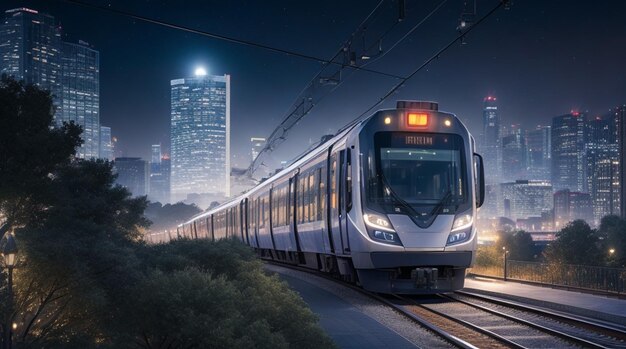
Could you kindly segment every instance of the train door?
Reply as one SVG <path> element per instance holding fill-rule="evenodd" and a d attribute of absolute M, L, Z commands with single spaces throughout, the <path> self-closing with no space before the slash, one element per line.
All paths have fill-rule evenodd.
<path fill-rule="evenodd" d="M 349 222 L 348 217 L 348 213 L 351 207 L 351 188 L 347 185 L 350 181 L 349 176 L 349 158 L 350 152 L 348 148 L 347 150 L 339 150 L 338 167 L 338 193 L 339 191 L 338 199 L 338 216 L 339 220 L 342 244 L 342 250 L 343 254 L 350 254 L 350 248 L 348 234 L 348 226 Z"/>
<path fill-rule="evenodd" d="M 342 150 L 337 152 L 333 152 L 330 157 L 329 170 L 329 177 L 330 183 L 329 187 L 330 211 L 329 229 L 331 236 L 331 241 L 335 254 L 340 255 L 345 254 L 346 245 L 344 243 L 345 239 L 343 237 L 345 228 L 345 224 L 342 223 L 344 218 L 343 215 L 342 205 L 343 205 L 341 180 L 342 176 L 342 163 L 344 162 L 345 150 Z"/>
<path fill-rule="evenodd" d="M 351 149 L 347 148 L 343 153 L 340 180 L 341 178 L 341 187 L 342 191 L 340 196 L 342 203 L 340 206 L 340 218 L 342 226 L 342 236 L 344 249 L 344 253 L 350 253 L 349 228 L 350 222 L 349 224 L 348 214 L 351 210 L 352 206 L 352 182 L 351 153 Z"/>
<path fill-rule="evenodd" d="M 257 198 L 253 200 L 255 201 L 253 211 L 254 226 L 254 230 L 255 238 L 257 246 L 256 247 L 260 248 L 259 235 L 260 214 L 260 199 L 258 196 Z"/>
<path fill-rule="evenodd" d="M 244 242 L 248 245 L 250 245 L 248 226 L 248 200 L 246 197 L 243 201 L 242 199 L 241 207 L 242 219 L 242 233 L 245 237 Z"/>
<path fill-rule="evenodd" d="M 301 251 L 300 242 L 297 229 L 297 217 L 295 213 L 297 208 L 297 190 L 296 192 L 297 184 L 297 178 L 298 174 L 297 172 L 289 179 L 288 198 L 287 204 L 288 210 L 288 217 L 290 229 L 293 234 L 294 234 L 296 243 L 297 251 Z"/>

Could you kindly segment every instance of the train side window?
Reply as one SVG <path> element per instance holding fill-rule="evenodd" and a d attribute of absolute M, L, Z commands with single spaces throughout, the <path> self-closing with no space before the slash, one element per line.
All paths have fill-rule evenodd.
<path fill-rule="evenodd" d="M 308 179 L 308 172 L 303 178 L 304 190 L 303 195 L 304 193 L 304 215 L 303 219 L 305 223 L 309 222 L 310 212 L 310 191 Z"/>
<path fill-rule="evenodd" d="M 288 223 L 288 213 L 287 209 L 288 195 L 288 184 L 282 189 L 281 204 L 282 225 L 287 225 Z"/>
<path fill-rule="evenodd" d="M 286 184 L 285 187 L 282 189 L 281 204 L 282 226 L 283 224 L 284 226 L 288 224 L 288 208 L 287 210 L 288 202 L 288 187 Z"/>
<path fill-rule="evenodd" d="M 271 209 L 272 213 L 272 226 L 275 227 L 280 226 L 279 215 L 279 205 L 280 189 L 276 189 L 272 191 L 272 205 Z"/>
<path fill-rule="evenodd" d="M 295 212 L 295 207 L 291 206 L 295 205 L 294 198 L 295 188 L 296 190 L 295 183 L 295 178 L 297 177 L 293 177 L 289 182 L 288 192 L 287 205 L 287 216 L 288 224 L 290 225 L 294 219 L 293 215 Z"/>
<path fill-rule="evenodd" d="M 266 220 L 266 225 L 269 229 L 270 225 L 269 226 L 270 221 L 270 211 L 269 213 L 270 207 L 270 202 L 269 193 L 266 197 L 266 204 L 265 208 L 266 212 L 266 216 L 265 217 L 267 221 Z"/>
<path fill-rule="evenodd" d="M 309 176 L 309 183 L 310 205 L 310 212 L 309 221 L 313 222 L 317 220 L 317 201 L 318 197 L 317 192 L 316 175 L 317 171 L 313 170 Z"/>
<path fill-rule="evenodd" d="M 272 189 L 271 191 L 270 200 L 272 204 L 271 207 L 272 208 L 269 213 L 272 218 L 271 220 L 272 224 L 272 228 L 277 226 L 276 225 L 276 198 L 278 195 L 278 193 L 276 189 Z"/>
<path fill-rule="evenodd" d="M 297 198 L 296 203 L 298 210 L 297 222 L 300 223 L 304 222 L 303 221 L 303 197 L 304 199 L 303 193 L 304 187 L 303 183 L 302 178 L 301 176 L 298 176 L 298 183 Z"/>
<path fill-rule="evenodd" d="M 264 208 L 265 206 L 265 197 L 264 199 L 263 197 L 259 199 L 259 229 L 263 228 L 263 224 L 265 223 L 265 218 L 264 220 L 265 214 Z"/>
<path fill-rule="evenodd" d="M 330 187 L 331 191 L 331 196 L 330 201 L 332 210 L 333 209 L 337 209 L 337 188 L 336 171 L 337 163 L 336 158 L 336 154 L 333 154 L 333 159 L 331 164 L 330 175 L 330 179 L 331 183 Z"/>
<path fill-rule="evenodd" d="M 325 201 L 326 197 L 325 188 L 325 184 L 326 168 L 323 166 L 318 169 L 319 183 L 318 189 L 319 195 L 318 218 L 319 221 L 323 220 L 323 213 L 325 210 Z"/>

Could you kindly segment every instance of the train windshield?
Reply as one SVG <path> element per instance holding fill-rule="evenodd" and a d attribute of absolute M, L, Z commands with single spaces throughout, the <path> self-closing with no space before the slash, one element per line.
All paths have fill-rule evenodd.
<path fill-rule="evenodd" d="M 375 135 L 374 161 L 370 161 L 367 182 L 367 194 L 369 206 L 375 207 L 387 213 L 402 213 L 407 214 L 418 220 L 428 220 L 438 214 L 451 214 L 467 204 L 467 185 L 463 141 L 459 135 L 397 132 L 380 132 Z"/>

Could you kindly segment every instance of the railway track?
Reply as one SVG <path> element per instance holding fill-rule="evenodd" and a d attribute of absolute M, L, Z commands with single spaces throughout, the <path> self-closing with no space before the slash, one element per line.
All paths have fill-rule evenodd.
<path fill-rule="evenodd" d="M 395 296 L 407 307 L 426 320 L 433 319 L 438 322 L 443 318 L 443 326 L 453 333 L 462 333 L 457 329 L 453 329 L 454 324 L 465 327 L 489 337 L 507 347 L 518 348 L 535 348 L 539 347 L 560 348 L 572 347 L 595 348 L 626 348 L 626 333 L 623 328 L 546 310 L 508 302 L 460 291 L 450 295 L 437 295 L 428 299 L 402 296 Z M 470 341 L 474 345 L 481 347 L 493 347 L 491 345 Z"/>
<path fill-rule="evenodd" d="M 479 309 L 487 309 L 492 312 L 502 314 L 518 321 L 531 323 L 540 328 L 549 328 L 566 340 L 578 341 L 581 345 L 608 348 L 626 348 L 626 326 L 604 322 L 588 318 L 524 304 L 491 296 L 487 296 L 465 291 L 458 291 L 446 297 Z"/>
<path fill-rule="evenodd" d="M 626 329 L 617 325 L 602 323 L 596 321 L 487 296 L 461 291 L 450 294 L 439 294 L 427 297 L 421 296 L 379 295 L 320 273 L 304 268 L 287 265 L 281 263 L 267 262 L 273 265 L 308 273 L 339 283 L 371 298 L 393 309 L 411 321 L 433 333 L 458 348 L 626 348 Z"/>

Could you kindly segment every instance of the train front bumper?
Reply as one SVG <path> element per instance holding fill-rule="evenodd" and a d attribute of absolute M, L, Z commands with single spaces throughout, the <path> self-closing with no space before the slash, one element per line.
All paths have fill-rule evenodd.
<path fill-rule="evenodd" d="M 369 269 L 356 269 L 361 285 L 366 289 L 374 292 L 385 293 L 412 294 L 426 294 L 450 292 L 463 288 L 466 269 L 471 266 L 473 251 L 456 251 L 454 252 L 406 252 L 402 253 L 384 252 L 373 252 L 369 254 L 370 261 L 373 268 Z"/>

